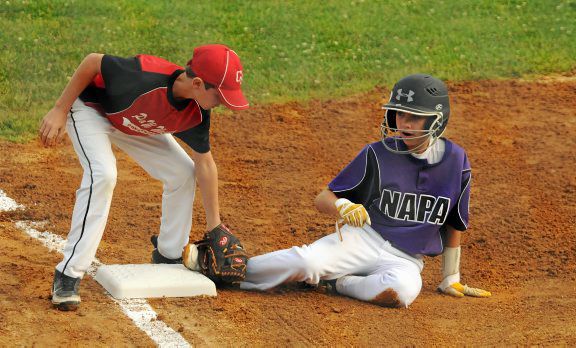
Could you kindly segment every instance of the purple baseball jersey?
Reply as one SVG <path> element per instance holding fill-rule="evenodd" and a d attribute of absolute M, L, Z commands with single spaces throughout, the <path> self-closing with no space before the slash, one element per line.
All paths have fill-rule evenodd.
<path fill-rule="evenodd" d="M 467 230 L 471 174 L 471 168 L 464 149 L 445 138 L 445 152 L 441 161 L 431 165 L 425 160 L 421 160 L 409 155 L 396 154 L 387 150 L 381 141 L 369 144 L 329 183 L 328 187 L 338 198 L 346 198 L 355 203 L 362 203 L 367 210 L 371 220 L 371 227 L 398 249 L 411 254 L 437 255 L 443 252 L 443 245 L 441 231 L 445 225 L 449 225 L 460 231 Z"/>

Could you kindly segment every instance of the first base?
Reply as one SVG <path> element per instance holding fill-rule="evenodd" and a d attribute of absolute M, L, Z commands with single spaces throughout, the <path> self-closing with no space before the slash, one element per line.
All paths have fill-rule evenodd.
<path fill-rule="evenodd" d="M 181 264 L 128 264 L 126 265 L 103 265 L 98 268 L 95 278 L 115 299 L 143 298 L 174 297 L 187 297 L 203 295 L 213 296 L 217 295 L 215 283 L 200 273 L 191 271 Z"/>

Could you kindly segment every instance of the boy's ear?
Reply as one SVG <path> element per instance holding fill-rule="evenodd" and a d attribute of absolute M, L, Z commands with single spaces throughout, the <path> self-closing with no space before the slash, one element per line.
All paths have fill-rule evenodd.
<path fill-rule="evenodd" d="M 193 79 L 192 77 L 192 82 L 191 82 L 193 87 L 196 88 L 202 88 L 204 84 L 204 83 L 202 79 L 198 77 L 194 77 Z"/>

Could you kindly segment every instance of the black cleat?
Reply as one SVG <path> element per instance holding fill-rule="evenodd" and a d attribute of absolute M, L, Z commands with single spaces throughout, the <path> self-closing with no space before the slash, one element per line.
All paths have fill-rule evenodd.
<path fill-rule="evenodd" d="M 182 262 L 182 258 L 172 259 L 164 257 L 158 250 L 157 245 L 158 247 L 158 241 L 157 243 L 158 236 L 153 236 L 151 237 L 151 241 L 155 249 L 154 249 L 152 253 L 151 262 L 154 264 L 181 264 Z"/>
<path fill-rule="evenodd" d="M 74 278 L 66 275 L 55 269 L 54 279 L 52 289 L 52 304 L 58 309 L 62 311 L 71 311 L 75 310 L 79 307 L 81 300 L 79 293 L 79 286 L 81 278 Z"/>
<path fill-rule="evenodd" d="M 299 282 L 297 282 L 295 287 L 298 289 L 305 290 L 316 290 L 319 286 L 319 284 L 310 284 L 303 281 Z"/>
<path fill-rule="evenodd" d="M 318 288 L 323 288 L 326 293 L 334 295 L 338 294 L 338 292 L 336 288 L 336 283 L 338 279 L 334 279 L 330 280 L 321 280 L 318 284 Z"/>

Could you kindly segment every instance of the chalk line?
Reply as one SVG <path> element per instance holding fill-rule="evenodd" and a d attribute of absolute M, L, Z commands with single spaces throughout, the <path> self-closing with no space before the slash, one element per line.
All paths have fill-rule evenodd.
<path fill-rule="evenodd" d="M 157 318 L 157 314 L 145 299 L 131 299 L 117 300 L 108 294 L 107 296 L 119 305 L 124 314 L 130 318 L 140 330 L 144 331 L 159 347 L 190 347 L 191 345 L 177 332 L 171 328 L 165 323 Z M 49 249 L 62 253 L 66 240 L 59 236 L 46 231 L 42 232 L 34 229 L 42 223 L 26 221 L 16 221 L 15 226 L 30 236 L 36 239 Z M 24 206 L 17 203 L 0 190 L 0 212 L 26 208 Z M 95 259 L 87 272 L 90 276 L 94 277 L 98 268 L 103 265 L 99 260 Z"/>
<path fill-rule="evenodd" d="M 11 211 L 24 208 L 23 206 L 18 204 L 12 199 L 5 194 L 5 192 L 0 189 L 0 212 L 3 211 Z"/>

